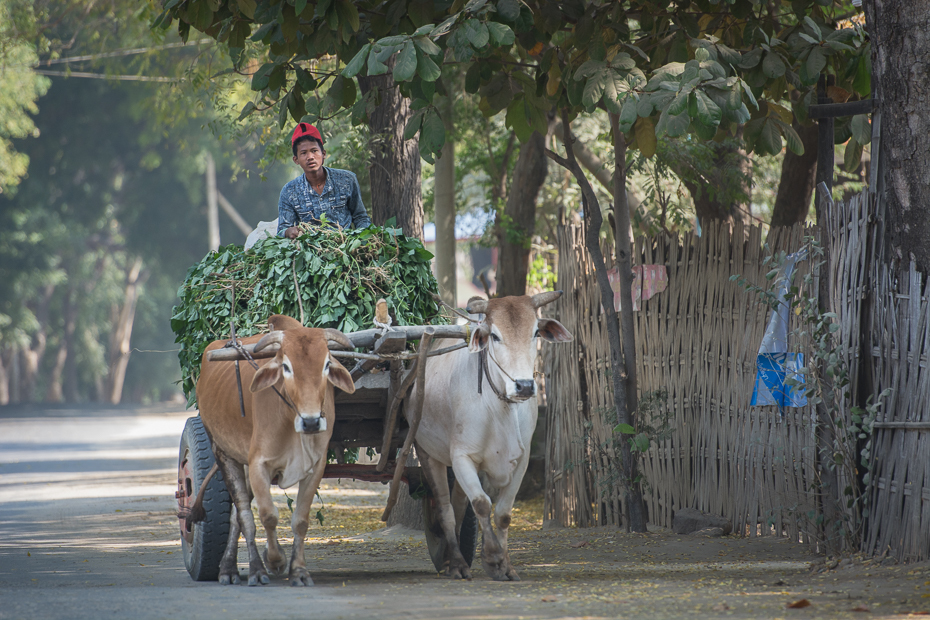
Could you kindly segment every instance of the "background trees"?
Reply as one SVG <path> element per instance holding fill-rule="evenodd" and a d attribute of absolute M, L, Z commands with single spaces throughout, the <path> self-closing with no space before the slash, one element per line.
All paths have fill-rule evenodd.
<path fill-rule="evenodd" d="M 46 71 L 120 75 L 126 79 L 112 80 L 37 76 L 50 84 L 33 118 L 34 136 L 13 143 L 17 158 L 29 161 L 28 174 L 0 197 L 0 402 L 39 400 L 95 400 L 119 402 L 125 392 L 132 400 L 163 399 L 173 394 L 178 372 L 169 320 L 177 288 L 187 268 L 208 250 L 203 206 L 205 153 L 211 149 L 222 165 L 221 191 L 252 221 L 274 218 L 278 185 L 265 196 L 259 181 L 243 182 L 257 142 L 246 130 L 235 148 L 225 149 L 201 128 L 217 119 L 202 109 L 206 96 L 181 86 L 198 82 L 211 67 L 203 46 L 175 47 L 180 43 L 153 38 L 148 27 L 151 15 L 134 3 L 111 1 L 89 7 L 84 3 L 34 3 L 18 31 L 4 30 L 3 45 L 44 52 L 43 67 L 13 67 L 22 72 Z M 222 230 L 224 239 L 243 242 L 244 236 L 230 225 Z M 10 92 L 7 65 L 1 67 L 3 97 Z M 79 64 L 62 60 L 79 56 L 92 58 Z M 130 54 L 120 50 L 141 48 L 147 52 Z M 241 182 L 229 183 L 238 170 Z"/>
<path fill-rule="evenodd" d="M 510 0 L 455 2 L 230 0 L 184 0 L 138 6 L 111 0 L 88 12 L 83 3 L 33 3 L 33 33 L 23 39 L 44 59 L 120 48 L 120 41 L 140 41 L 156 23 L 154 45 L 175 45 L 174 32 L 191 46 L 158 52 L 39 67 L 182 78 L 194 88 L 173 87 L 169 97 L 157 86 L 126 104 L 127 114 L 143 128 L 129 139 L 142 150 L 138 171 L 179 168 L 159 191 L 176 190 L 178 214 L 165 217 L 163 209 L 119 207 L 120 239 L 143 259 L 141 287 L 163 282 L 153 258 L 167 246 L 157 233 L 135 236 L 135 230 L 172 230 L 171 239 L 188 245 L 189 216 L 199 215 L 201 152 L 197 128 L 209 126 L 218 137 L 231 138 L 228 157 L 215 153 L 223 169 L 245 181 L 248 153 L 263 149 L 263 175 L 290 176 L 283 126 L 300 117 L 323 124 L 331 161 L 355 170 L 383 171 L 384 163 L 369 163 L 366 150 L 386 142 L 367 127 L 389 97 L 408 107 L 407 118 L 385 123 L 396 132 L 384 155 L 407 154 L 401 169 L 414 169 L 413 145 L 422 153 L 427 196 L 432 189 L 432 164 L 449 135 L 456 137 L 456 182 L 459 208 L 495 209 L 498 225 L 486 239 L 501 249 L 500 287 L 518 293 L 523 285 L 528 242 L 544 248 L 559 209 L 577 210 L 580 194 L 571 177 L 552 163 L 516 168 L 525 151 L 559 147 L 557 110 L 568 107 L 577 159 L 597 182 L 592 189 L 606 207 L 616 202 L 611 185 L 615 141 L 607 113 L 615 113 L 623 137 L 633 226 L 638 230 L 688 228 L 701 217 L 760 218 L 786 224 L 805 216 L 811 164 L 780 155 L 784 144 L 799 151 L 809 133 L 806 115 L 817 73 L 835 74 L 837 99 L 868 96 L 869 43 L 858 25 L 842 21 L 857 12 L 847 2 L 708 0 L 671 4 L 643 0 L 522 3 Z M 385 214 L 396 214 L 400 204 L 418 212 L 414 176 L 396 186 L 410 194 L 389 201 Z M 30 259 L 52 274 L 47 252 L 25 253 L 18 248 L 16 273 L 26 273 Z M 783 190 L 798 190 L 793 198 L 776 200 L 772 181 L 783 166 Z M 846 142 L 857 125 L 850 121 L 837 125 L 837 141 Z M 859 121 L 858 143 L 849 149 L 853 163 L 867 135 Z M 176 253 L 156 260 L 189 264 L 193 258 Z M 370 204 L 374 213 L 386 192 L 380 184 Z M 272 204 L 247 219 L 272 219 Z M 128 254 L 120 270 L 128 275 L 135 261 Z M 273 202 L 277 187 L 256 192 Z M 201 31 L 221 44 L 201 45 Z M 166 136 L 191 118 L 191 129 Z M 535 170 L 537 181 L 529 183 L 522 170 Z M 43 278 L 25 278 L 33 290 Z M 538 183 L 545 178 L 537 192 L 520 190 Z M 418 141 L 404 143 L 398 130 Z M 47 247 L 59 247 L 48 232 Z M 372 183 L 360 174 L 366 193 Z"/>

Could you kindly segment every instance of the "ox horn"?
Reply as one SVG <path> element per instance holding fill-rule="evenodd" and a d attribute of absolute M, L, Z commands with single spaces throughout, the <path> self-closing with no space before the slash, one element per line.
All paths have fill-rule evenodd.
<path fill-rule="evenodd" d="M 355 348 L 355 346 L 351 340 L 340 331 L 332 328 L 325 328 L 323 330 L 325 338 L 327 339 L 329 348 L 340 350 L 338 349 L 351 350 Z"/>
<path fill-rule="evenodd" d="M 533 307 L 537 309 L 554 301 L 561 297 L 564 292 L 560 290 L 558 291 L 552 291 L 540 293 L 532 296 Z"/>
<path fill-rule="evenodd" d="M 473 314 L 486 314 L 488 301 L 478 296 L 470 298 L 466 306 L 466 311 Z"/>
<path fill-rule="evenodd" d="M 254 352 L 258 353 L 264 349 L 273 345 L 277 345 L 279 348 L 283 340 L 285 335 L 283 331 L 276 330 L 269 333 L 262 337 L 254 347 Z"/>

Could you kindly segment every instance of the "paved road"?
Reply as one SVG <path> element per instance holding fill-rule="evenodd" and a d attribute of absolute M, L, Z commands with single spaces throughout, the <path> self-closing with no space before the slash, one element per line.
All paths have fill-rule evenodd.
<path fill-rule="evenodd" d="M 189 412 L 161 407 L 75 409 L 67 408 L 0 407 L 0 619 L 39 618 L 178 618 L 194 612 L 195 618 L 258 618 L 272 614 L 277 618 L 359 616 L 350 594 L 339 585 L 303 590 L 280 587 L 282 582 L 263 588 L 238 588 L 192 582 L 184 568 L 176 530 L 174 496 L 179 438 Z"/>
<path fill-rule="evenodd" d="M 285 579 L 273 578 L 271 585 L 255 588 L 192 581 L 184 567 L 178 536 L 175 499 L 178 443 L 185 421 L 192 414 L 179 407 L 67 408 L 0 406 L 0 620 L 133 618 L 138 620 L 169 618 L 230 619 L 421 618 L 449 617 L 451 609 L 458 617 L 515 618 L 524 614 L 527 601 L 518 587 L 503 598 L 497 598 L 508 586 L 483 579 L 464 584 L 435 576 L 419 533 L 408 531 L 379 543 L 368 537 L 353 537 L 350 545 L 327 539 L 309 540 L 308 557 L 315 588 L 289 588 Z M 246 553 L 240 543 L 240 574 L 247 574 Z M 542 616 L 565 617 L 561 611 L 553 608 Z"/>

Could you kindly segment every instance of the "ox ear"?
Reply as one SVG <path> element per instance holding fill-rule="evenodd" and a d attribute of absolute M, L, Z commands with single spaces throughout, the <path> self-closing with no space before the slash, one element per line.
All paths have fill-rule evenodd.
<path fill-rule="evenodd" d="M 545 340 L 551 342 L 572 342 L 573 336 L 559 321 L 552 319 L 547 319 L 543 318 L 538 320 L 538 330 L 541 337 Z"/>
<path fill-rule="evenodd" d="M 268 388 L 276 384 L 283 374 L 281 364 L 275 360 L 272 361 L 259 368 L 254 375 L 250 387 L 250 391 L 254 393 Z"/>
<path fill-rule="evenodd" d="M 487 347 L 490 336 L 490 326 L 486 323 L 480 323 L 473 331 L 469 339 L 468 348 L 469 352 L 476 353 Z"/>
<path fill-rule="evenodd" d="M 339 388 L 346 393 L 351 394 L 355 392 L 355 385 L 351 375 L 339 361 L 337 361 L 334 357 L 330 356 L 328 369 L 327 373 L 328 379 L 334 386 Z"/>

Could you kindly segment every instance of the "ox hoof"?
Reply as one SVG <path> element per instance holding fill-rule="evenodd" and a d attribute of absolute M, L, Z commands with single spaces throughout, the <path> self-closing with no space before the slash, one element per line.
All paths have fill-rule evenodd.
<path fill-rule="evenodd" d="M 241 581 L 240 577 L 237 572 L 233 574 L 221 574 L 218 580 L 221 585 L 238 585 Z"/>
<path fill-rule="evenodd" d="M 506 561 L 490 563 L 482 561 L 482 564 L 485 571 L 492 580 L 497 581 L 520 581 L 520 577 L 510 564 Z"/>
<path fill-rule="evenodd" d="M 266 585 L 270 583 L 270 580 L 267 574 L 261 573 L 263 574 L 254 574 L 249 576 L 248 582 L 248 586 L 256 586 L 260 584 L 262 585 Z"/>
<path fill-rule="evenodd" d="M 310 575 L 305 572 L 303 574 L 293 575 L 289 577 L 291 587 L 298 587 L 313 586 L 314 583 Z"/>
<path fill-rule="evenodd" d="M 264 565 L 274 574 L 278 576 L 282 576 L 287 568 L 287 560 L 282 554 L 278 553 L 273 561 L 269 560 L 269 555 L 267 547 L 263 554 Z"/>
<path fill-rule="evenodd" d="M 450 565 L 445 573 L 452 579 L 458 579 L 471 580 L 472 578 L 469 568 L 466 564 L 458 565 Z"/>

